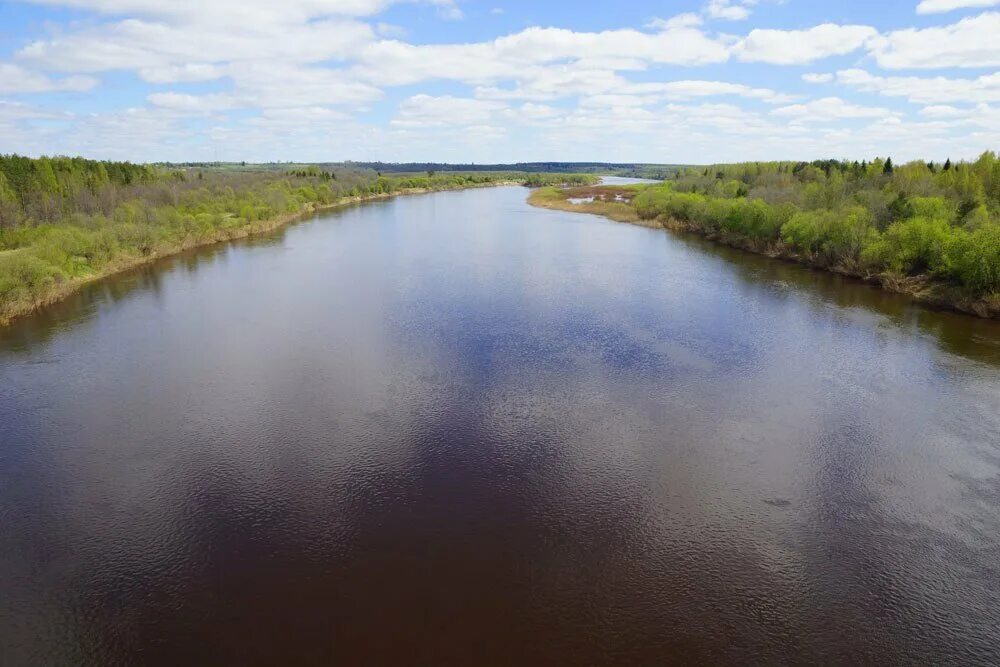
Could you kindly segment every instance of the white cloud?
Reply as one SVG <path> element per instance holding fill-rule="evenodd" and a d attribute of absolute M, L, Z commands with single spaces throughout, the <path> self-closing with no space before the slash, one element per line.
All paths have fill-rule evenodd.
<path fill-rule="evenodd" d="M 13 64 L 0 62 L 0 94 L 11 94 L 36 93 L 58 91 L 72 91 L 79 92 L 89 90 L 97 85 L 98 81 L 92 77 L 82 76 L 71 76 L 58 79 L 53 79 L 45 74 Z"/>
<path fill-rule="evenodd" d="M 422 0 L 429 4 L 437 7 L 439 17 L 447 21 L 457 21 L 464 18 L 464 13 L 458 5 L 458 0 Z"/>
<path fill-rule="evenodd" d="M 627 29 L 592 32 L 578 32 L 556 28 L 529 28 L 521 32 L 498 39 L 491 45 L 498 58 L 540 63 L 564 59 L 601 58 L 621 58 L 640 59 L 663 64 L 696 65 L 724 62 L 730 57 L 724 43 L 710 38 L 700 31 L 689 27 L 671 27 L 660 32 L 650 33 Z"/>
<path fill-rule="evenodd" d="M 1000 72 L 996 72 L 971 79 L 957 79 L 940 76 L 936 77 L 885 77 L 874 75 L 862 69 L 840 70 L 837 74 L 838 83 L 865 92 L 871 92 L 891 97 L 905 97 L 908 101 L 920 104 L 935 104 L 957 102 L 1000 102 Z"/>
<path fill-rule="evenodd" d="M 861 25 L 840 25 L 825 23 L 806 30 L 790 30 L 754 29 L 734 46 L 734 52 L 741 61 L 786 65 L 807 64 L 819 59 L 831 56 L 848 54 L 862 47 L 879 33 L 873 28 Z"/>
<path fill-rule="evenodd" d="M 750 7 L 757 3 L 755 0 L 709 0 L 705 7 L 705 13 L 712 18 L 728 20 L 744 20 L 748 18 L 751 12 Z"/>
<path fill-rule="evenodd" d="M 653 33 L 627 29 L 590 33 L 554 28 L 529 28 L 493 41 L 480 43 L 415 45 L 397 41 L 382 41 L 371 44 L 357 54 L 359 62 L 354 71 L 357 76 L 378 85 L 403 85 L 437 79 L 451 80 L 484 87 L 479 96 L 497 97 L 506 93 L 503 89 L 489 89 L 504 81 L 515 83 L 514 89 L 507 89 L 507 95 L 534 99 L 545 99 L 585 92 L 597 92 L 623 82 L 613 70 L 644 69 L 649 64 L 696 65 L 723 62 L 729 58 L 727 45 L 691 28 L 673 28 Z"/>
<path fill-rule="evenodd" d="M 68 118 L 72 115 L 65 112 L 55 112 L 41 109 L 17 102 L 12 102 L 0 100 L 0 125 L 29 120 Z"/>
<path fill-rule="evenodd" d="M 271 63 L 243 63 L 230 66 L 228 73 L 233 82 L 233 91 L 198 95 L 185 93 L 165 92 L 151 94 L 148 99 L 154 106 L 185 113 L 201 114 L 240 108 L 285 108 L 339 105 L 360 106 L 381 99 L 382 93 L 378 88 L 348 78 L 341 71 L 317 67 L 304 67 L 275 62 Z"/>
<path fill-rule="evenodd" d="M 912 28 L 890 32 L 871 41 L 870 49 L 879 66 L 888 69 L 966 67 L 995 67 L 1000 65 L 1000 13 L 988 12 L 977 16 L 965 18 L 951 25 L 921 29 Z"/>
<path fill-rule="evenodd" d="M 225 76 L 225 68 L 218 65 L 202 63 L 187 63 L 182 65 L 171 65 L 160 67 L 141 68 L 138 72 L 140 77 L 147 82 L 160 84 L 190 82 L 199 82 L 217 79 Z"/>
<path fill-rule="evenodd" d="M 681 80 L 668 82 L 650 82 L 630 84 L 622 88 L 622 92 L 642 94 L 657 94 L 666 99 L 681 100 L 704 97 L 723 96 L 734 96 L 765 101 L 772 103 L 783 103 L 793 100 L 791 96 L 783 94 L 771 89 L 761 88 L 755 88 L 742 84 L 736 84 L 728 82 L 705 80 Z"/>
<path fill-rule="evenodd" d="M 800 104 L 785 106 L 774 109 L 771 113 L 778 116 L 791 117 L 806 122 L 815 122 L 846 119 L 871 118 L 884 118 L 894 116 L 893 112 L 886 108 L 874 107 L 867 107 L 853 104 L 836 97 L 827 97 Z"/>
<path fill-rule="evenodd" d="M 964 116 L 968 114 L 969 110 L 965 109 L 961 109 L 948 105 L 935 105 L 925 107 L 920 110 L 920 114 L 927 117 L 936 118 L 956 118 Z"/>
<path fill-rule="evenodd" d="M 279 3 L 272 0 L 213 0 L 209 2 L 200 0 L 26 0 L 35 4 L 66 7 L 94 11 L 112 15 L 130 15 L 159 17 L 191 23 L 206 23 L 259 26 L 264 23 L 295 23 L 323 16 L 349 16 L 358 17 L 369 16 L 379 13 L 398 0 L 284 0 Z M 450 0 L 430 0 L 429 4 L 447 7 L 455 4 Z"/>
<path fill-rule="evenodd" d="M 347 57 L 375 39 L 372 29 L 366 24 L 350 20 L 322 20 L 293 24 L 264 24 L 257 26 L 242 26 L 235 31 L 230 23 L 189 25 L 179 23 L 151 22 L 132 18 L 108 24 L 100 24 L 61 36 L 32 42 L 16 54 L 19 59 L 54 71 L 95 72 L 110 70 L 140 70 L 166 78 L 172 74 L 185 81 L 185 69 L 193 64 L 207 67 L 229 62 L 282 60 L 307 63 Z"/>
<path fill-rule="evenodd" d="M 0 145 L 4 146 L 3 151 L 26 155 L 37 155 L 43 151 L 43 147 L 49 147 L 66 135 L 65 127 L 72 120 L 72 113 L 46 110 L 20 103 L 0 100 Z M 51 153 L 58 151 L 46 150 Z"/>
<path fill-rule="evenodd" d="M 600 94 L 621 89 L 629 84 L 627 80 L 611 71 L 563 67 L 540 68 L 536 67 L 522 73 L 521 81 L 517 82 L 514 87 L 480 86 L 475 89 L 475 96 L 480 99 L 497 100 L 522 100 L 545 101 L 574 96 Z"/>
<path fill-rule="evenodd" d="M 708 160 L 865 155 L 873 151 L 936 157 L 943 146 L 953 157 L 999 143 L 996 103 L 1000 101 L 1000 71 L 969 78 L 878 76 L 859 69 L 802 74 L 804 81 L 910 100 L 924 108 L 913 115 L 829 97 L 803 102 L 757 78 L 730 82 L 696 74 L 681 78 L 675 66 L 695 67 L 737 60 L 780 65 L 801 65 L 867 48 L 881 65 L 893 67 L 994 62 L 997 13 L 988 13 L 943 27 L 893 31 L 880 37 L 871 26 L 826 24 L 795 30 L 752 30 L 741 38 L 704 29 L 705 19 L 743 19 L 757 3 L 744 0 L 710 0 L 696 12 L 650 21 L 644 28 L 588 32 L 537 26 L 481 42 L 409 44 L 400 27 L 379 22 L 378 12 L 401 2 L 419 3 L 441 18 L 459 18 L 459 4 L 451 0 L 170 0 L 28 0 L 92 11 L 80 21 L 63 23 L 27 45 L 15 56 L 18 64 L 0 65 L 0 93 L 14 94 L 85 89 L 99 82 L 79 74 L 115 70 L 133 72 L 152 88 L 145 108 L 77 115 L 45 115 L 33 107 L 0 105 L 0 140 L 9 150 L 35 144 L 51 151 L 137 159 L 214 159 L 216 147 L 224 158 L 247 159 L 487 159 L 579 158 Z M 364 111 L 384 97 L 383 88 L 432 82 L 449 81 L 448 93 L 412 90 L 390 122 L 369 121 Z M 169 88 L 170 84 L 218 81 L 207 93 L 201 87 Z M 925 0 L 924 5 L 943 7 L 946 0 Z"/>
<path fill-rule="evenodd" d="M 504 104 L 497 102 L 450 96 L 433 96 L 421 94 L 406 99 L 400 104 L 398 116 L 390 122 L 394 127 L 427 127 L 458 126 L 488 124 L 493 120 L 494 113 L 506 108 Z"/>
<path fill-rule="evenodd" d="M 184 113 L 201 114 L 230 109 L 238 105 L 235 99 L 230 95 L 223 94 L 197 95 L 169 92 L 149 94 L 148 101 L 156 107 Z"/>
<path fill-rule="evenodd" d="M 922 0 L 918 5 L 916 9 L 918 14 L 928 14 L 948 12 L 958 9 L 971 8 L 979 8 L 990 7 L 1000 5 L 1000 0 Z"/>
<path fill-rule="evenodd" d="M 649 106 L 658 102 L 661 97 L 650 95 L 622 94 L 601 94 L 597 95 L 589 95 L 580 99 L 580 107 L 642 107 Z"/>
<path fill-rule="evenodd" d="M 650 20 L 644 27 L 659 30 L 667 30 L 679 28 L 693 28 L 701 26 L 704 22 L 702 18 L 698 14 L 692 13 L 683 13 L 667 19 L 657 18 Z"/>
<path fill-rule="evenodd" d="M 560 110 L 548 105 L 526 102 L 516 109 L 509 110 L 509 115 L 512 117 L 529 120 L 536 120 L 552 118 L 561 114 Z"/>
<path fill-rule="evenodd" d="M 279 61 L 238 63 L 229 67 L 229 75 L 233 82 L 235 95 L 241 96 L 245 105 L 275 108 L 286 107 L 340 105 L 363 106 L 381 99 L 383 93 L 379 88 L 355 79 L 342 70 L 318 66 L 307 67 Z"/>
<path fill-rule="evenodd" d="M 833 82 L 834 75 L 830 73 L 807 73 L 802 75 L 802 78 L 805 82 L 817 84 Z"/>
<path fill-rule="evenodd" d="M 400 39 L 406 36 L 407 30 L 401 26 L 384 22 L 378 22 L 375 27 L 378 34 L 383 37 L 393 39 Z"/>

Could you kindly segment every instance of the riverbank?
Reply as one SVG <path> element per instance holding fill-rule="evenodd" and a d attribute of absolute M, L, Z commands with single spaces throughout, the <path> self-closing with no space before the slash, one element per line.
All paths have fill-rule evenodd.
<path fill-rule="evenodd" d="M 664 214 L 648 217 L 641 216 L 634 203 L 635 196 L 643 190 L 643 186 L 564 188 L 552 187 L 541 188 L 529 194 L 528 203 L 537 207 L 555 210 L 600 215 L 615 221 L 652 228 L 662 228 L 672 232 L 691 233 L 721 244 L 775 259 L 792 262 L 857 279 L 892 292 L 905 295 L 917 302 L 931 307 L 951 310 L 987 319 L 1000 319 L 1000 294 L 980 295 L 971 294 L 957 286 L 925 275 L 908 276 L 888 271 L 870 271 L 858 264 L 832 263 L 818 253 L 803 253 L 780 240 L 763 240 L 730 231 L 707 229 L 697 224 Z"/>
<path fill-rule="evenodd" d="M 534 190 L 528 197 L 528 203 L 536 207 L 580 213 L 600 215 L 616 221 L 656 228 L 663 227 L 658 222 L 641 219 L 635 209 L 630 203 L 631 199 L 641 186 L 621 186 L 615 187 L 599 186 L 586 188 L 574 188 L 572 192 L 561 190 L 556 187 L 545 187 Z"/>
<path fill-rule="evenodd" d="M 297 210 L 257 220 L 235 218 L 232 214 L 226 214 L 218 227 L 203 226 L 196 231 L 174 239 L 167 237 L 129 249 L 119 244 L 106 260 L 94 268 L 88 267 L 75 276 L 57 272 L 56 277 L 36 278 L 32 273 L 37 256 L 29 255 L 30 247 L 0 250 L 0 256 L 8 270 L 0 278 L 0 291 L 5 298 L 0 299 L 0 326 L 67 298 L 85 285 L 191 249 L 235 240 L 269 232 L 320 212 L 366 202 L 394 197 L 473 188 L 521 185 L 522 181 L 515 179 L 499 179 L 486 182 L 443 185 L 439 187 L 405 187 L 394 191 L 344 196 L 332 202 L 310 201 L 300 205 Z M 226 224 L 235 219 L 236 224 Z M 71 239 L 79 244 L 79 239 Z"/>

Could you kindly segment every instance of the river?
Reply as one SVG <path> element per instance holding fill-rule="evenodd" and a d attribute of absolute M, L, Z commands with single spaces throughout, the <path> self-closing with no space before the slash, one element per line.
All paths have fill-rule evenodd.
<path fill-rule="evenodd" d="M 997 663 L 1000 654 L 1000 324 L 914 306 L 907 299 L 843 278 L 713 245 L 701 239 L 528 206 L 524 188 L 504 187 L 398 198 L 329 212 L 269 235 L 192 252 L 91 285 L 74 297 L 0 331 L 0 664 L 621 664 L 789 662 Z"/>

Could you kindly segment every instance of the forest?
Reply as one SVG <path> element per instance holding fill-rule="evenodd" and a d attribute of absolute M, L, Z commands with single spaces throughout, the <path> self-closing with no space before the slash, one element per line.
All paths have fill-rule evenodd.
<path fill-rule="evenodd" d="M 502 172 L 413 173 L 393 176 L 362 168 L 324 168 L 314 165 L 299 165 L 282 169 L 189 167 L 183 168 L 59 157 L 31 158 L 0 154 L 0 323 L 66 295 L 82 282 L 199 245 L 241 237 L 272 228 L 317 208 L 393 194 L 517 183 L 532 186 L 593 183 L 597 178 L 587 175 Z"/>
<path fill-rule="evenodd" d="M 868 161 L 759 162 L 690 167 L 679 170 L 662 184 L 630 189 L 626 203 L 597 201 L 589 210 L 625 220 L 633 218 L 699 233 L 736 246 L 874 280 L 894 289 L 915 294 L 929 290 L 924 299 L 991 316 L 1000 315 L 1000 160 L 994 152 L 985 152 L 974 161 L 912 162 L 896 166 L 890 158 Z M 539 192 L 534 198 L 539 205 L 551 205 L 557 193 L 562 200 L 575 196 L 574 190 Z"/>

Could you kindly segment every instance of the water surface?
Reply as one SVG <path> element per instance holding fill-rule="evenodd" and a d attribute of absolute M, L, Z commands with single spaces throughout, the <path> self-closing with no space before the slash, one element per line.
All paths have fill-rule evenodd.
<path fill-rule="evenodd" d="M 526 190 L 512 187 L 402 198 L 336 211 L 258 239 L 204 249 L 93 285 L 72 299 L 0 332 L 0 664 L 523 664 L 819 662 L 996 663 L 1000 649 L 1000 325 L 932 310 L 858 283 L 659 231 L 525 205 Z"/>

